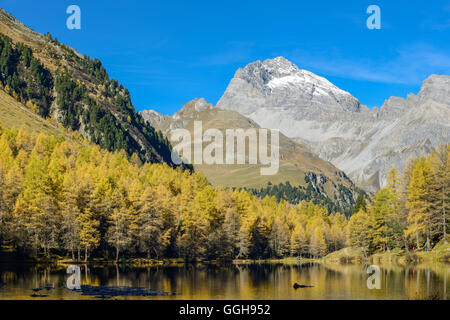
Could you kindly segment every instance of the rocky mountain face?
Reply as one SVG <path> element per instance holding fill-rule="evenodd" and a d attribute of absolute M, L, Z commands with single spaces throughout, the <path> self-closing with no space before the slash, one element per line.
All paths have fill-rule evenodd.
<path fill-rule="evenodd" d="M 403 170 L 409 158 L 425 154 L 442 142 L 448 143 L 450 139 L 450 77 L 433 75 L 424 81 L 421 91 L 417 95 L 411 94 L 405 99 L 393 97 L 386 101 L 381 108 L 368 109 L 349 93 L 338 88 L 327 80 L 308 71 L 302 70 L 282 56 L 271 60 L 253 62 L 237 72 L 216 107 L 223 109 L 237 111 L 264 127 L 278 129 L 287 136 L 308 146 L 316 155 L 330 162 L 348 174 L 353 181 L 373 192 L 384 185 L 386 176 L 391 167 Z"/>
<path fill-rule="evenodd" d="M 167 128 L 166 125 L 168 125 L 170 122 L 171 117 L 170 116 L 159 113 L 153 110 L 145 110 L 138 113 L 143 117 L 143 119 L 148 122 L 151 126 L 160 131 L 165 132 Z"/>
<path fill-rule="evenodd" d="M 216 186 L 257 189 L 265 187 L 270 183 L 276 185 L 289 182 L 293 186 L 301 186 L 302 193 L 310 195 L 309 199 L 325 201 L 321 204 L 332 205 L 336 211 L 346 212 L 353 205 L 359 191 L 350 179 L 340 170 L 330 163 L 321 159 L 313 153 L 305 145 L 296 142 L 280 133 L 280 161 L 278 173 L 272 176 L 264 176 L 260 174 L 261 165 L 252 165 L 248 164 L 242 165 L 209 165 L 205 164 L 199 165 L 194 165 L 194 169 L 203 172 L 210 182 Z M 203 98 L 193 100 L 184 105 L 180 110 L 171 117 L 158 113 L 152 110 L 139 112 L 143 118 L 170 138 L 171 130 L 182 128 L 189 130 L 193 137 L 194 127 L 194 121 L 202 121 L 203 132 L 209 129 L 219 129 L 225 137 L 225 129 L 259 129 L 260 127 L 256 122 L 234 111 L 217 108 L 206 102 Z M 204 142 L 204 147 L 209 144 Z"/>

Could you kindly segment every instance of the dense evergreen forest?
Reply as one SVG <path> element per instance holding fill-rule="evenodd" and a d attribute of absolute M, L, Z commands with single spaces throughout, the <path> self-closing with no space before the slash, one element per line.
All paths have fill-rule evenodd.
<path fill-rule="evenodd" d="M 31 107 L 43 117 L 48 117 L 50 112 L 50 107 L 52 100 L 53 78 L 51 74 L 38 60 L 33 57 L 32 50 L 28 47 L 22 44 L 13 45 L 12 40 L 6 36 L 0 33 L 0 82 L 5 91 L 18 100 Z"/>
<path fill-rule="evenodd" d="M 15 98 L 45 118 L 52 116 L 67 128 L 78 130 L 91 141 L 110 151 L 123 150 L 130 155 L 136 153 L 142 161 L 158 162 L 162 161 L 171 164 L 171 146 L 169 142 L 162 134 L 146 123 L 133 107 L 129 91 L 115 80 L 110 78 L 102 64 L 98 59 L 92 59 L 86 56 L 81 58 L 70 48 L 60 43 L 48 34 L 46 40 L 61 47 L 65 53 L 68 60 L 72 61 L 85 75 L 90 75 L 94 84 L 102 89 L 102 100 L 109 100 L 106 104 L 97 99 L 84 84 L 71 75 L 65 66 L 61 66 L 54 75 L 40 63 L 33 55 L 32 49 L 20 43 L 14 44 L 10 38 L 4 35 L 0 35 L 0 82 L 3 89 Z M 148 146 L 141 145 L 134 136 L 138 133 L 143 136 Z M 162 159 L 156 159 L 154 153 L 150 152 L 149 148 L 153 148 Z M 108 105 L 114 105 L 113 110 L 109 109 Z"/>
<path fill-rule="evenodd" d="M 449 183 L 449 146 L 444 146 L 426 158 L 412 159 L 401 177 L 395 169 L 390 172 L 387 186 L 378 192 L 370 203 L 366 203 L 363 197 L 358 201 L 359 211 L 348 220 L 342 213 L 329 213 L 327 208 L 304 201 L 295 206 L 282 199 L 267 196 L 263 200 L 247 191 L 214 189 L 202 174 L 172 168 L 164 164 L 153 164 L 134 161 L 123 151 L 109 152 L 87 141 L 67 140 L 60 136 L 30 135 L 22 130 L 0 129 L 0 239 L 2 246 L 22 256 L 50 257 L 55 254 L 85 260 L 94 258 L 117 259 L 124 257 L 183 258 L 187 260 L 206 259 L 266 258 L 291 256 L 320 257 L 349 245 L 363 247 L 366 253 L 396 248 L 429 247 L 445 238 L 448 229 Z"/>
<path fill-rule="evenodd" d="M 289 181 L 275 185 L 269 182 L 266 187 L 259 189 L 249 189 L 250 192 L 262 198 L 269 196 L 274 196 L 279 201 L 284 200 L 292 204 L 296 205 L 304 201 L 310 201 L 318 205 L 328 208 L 328 213 L 336 212 L 340 212 L 349 217 L 352 212 L 352 207 L 348 206 L 344 207 L 339 205 L 337 201 L 338 197 L 342 199 L 354 199 L 349 189 L 342 185 L 338 185 L 338 190 L 339 194 L 334 196 L 334 201 L 327 196 L 324 190 L 319 189 L 318 187 L 315 187 L 306 174 L 305 178 L 307 184 L 306 187 L 302 186 L 292 186 Z M 368 198 L 367 194 L 362 190 L 360 190 L 360 194 L 366 198 Z"/>
<path fill-rule="evenodd" d="M 145 122 L 139 114 L 135 112 L 129 92 L 118 84 L 115 80 L 105 80 L 106 92 L 105 96 L 113 100 L 116 111 L 124 120 L 126 124 L 124 128 L 113 114 L 103 107 L 102 107 L 91 97 L 87 94 L 86 90 L 83 86 L 72 79 L 66 72 L 57 76 L 55 84 L 55 89 L 57 93 L 57 103 L 59 107 L 59 121 L 67 128 L 74 130 L 80 130 L 82 127 L 84 132 L 88 133 L 90 140 L 108 151 L 125 150 L 129 155 L 136 153 L 142 161 L 146 161 L 157 162 L 146 150 L 141 147 L 138 143 L 130 134 L 128 128 L 132 126 L 142 133 L 151 146 L 160 154 L 166 163 L 171 163 L 171 146 L 168 140 L 163 136 L 161 132 L 156 132 L 155 129 Z M 92 72 L 96 74 L 96 69 Z"/>

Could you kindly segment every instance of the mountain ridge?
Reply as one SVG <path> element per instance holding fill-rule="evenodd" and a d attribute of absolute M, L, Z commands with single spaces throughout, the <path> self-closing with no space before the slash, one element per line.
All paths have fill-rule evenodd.
<path fill-rule="evenodd" d="M 441 142 L 448 142 L 450 138 L 448 125 L 450 100 L 450 76 L 432 75 L 424 81 L 420 91 L 417 95 L 411 94 L 406 98 L 390 97 L 380 108 L 368 109 L 346 91 L 336 91 L 335 86 L 328 81 L 319 82 L 323 86 L 318 86 L 314 81 L 302 82 L 300 78 L 304 72 L 286 59 L 276 58 L 251 63 L 237 71 L 217 105 L 220 108 L 240 112 L 263 127 L 280 130 L 290 138 L 307 146 L 316 154 L 347 173 L 353 181 L 374 192 L 384 185 L 387 174 L 391 167 L 396 167 L 399 171 L 403 170 L 409 158 L 427 154 Z M 269 84 L 274 81 L 290 84 L 279 86 L 273 91 Z M 299 79 L 295 81 L 285 78 L 293 75 Z M 280 72 L 272 70 L 274 65 L 280 68 Z M 321 76 L 313 76 L 319 80 Z"/>

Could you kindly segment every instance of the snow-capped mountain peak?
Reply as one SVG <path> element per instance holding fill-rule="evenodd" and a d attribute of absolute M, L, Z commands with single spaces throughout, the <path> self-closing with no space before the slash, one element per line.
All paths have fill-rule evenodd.
<path fill-rule="evenodd" d="M 297 115 L 303 117 L 317 113 L 342 112 L 360 112 L 360 102 L 349 93 L 338 88 L 326 79 L 306 70 L 301 70 L 293 63 L 282 57 L 277 58 L 265 60 L 264 62 L 258 61 L 249 64 L 244 68 L 238 70 L 229 85 L 224 95 L 217 105 L 220 108 L 235 110 L 247 116 L 261 109 L 264 105 L 272 108 L 295 109 Z M 303 106 L 302 110 L 298 110 L 298 106 Z"/>

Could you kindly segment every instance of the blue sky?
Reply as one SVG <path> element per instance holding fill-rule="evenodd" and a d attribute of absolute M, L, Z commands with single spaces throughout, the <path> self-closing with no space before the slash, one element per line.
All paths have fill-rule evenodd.
<path fill-rule="evenodd" d="M 49 32 L 63 42 L 92 57 L 97 57 L 102 61 L 110 75 L 128 87 L 137 110 L 152 108 L 160 112 L 172 114 L 194 97 L 203 97 L 213 104 L 217 103 L 237 69 L 253 61 L 284 56 L 299 66 L 325 77 L 341 88 L 348 91 L 369 107 L 380 106 L 390 96 L 405 96 L 410 92 L 417 93 L 423 80 L 432 73 L 450 74 L 450 1 L 375 0 L 317 1 L 304 0 L 284 1 L 247 0 L 167 1 L 117 0 L 113 1 L 57 0 L 47 1 L 25 0 L 3 0 L 0 6 L 36 31 L 43 33 Z M 66 8 L 73 3 L 81 8 L 82 30 L 67 30 L 66 25 Z M 377 4 L 381 8 L 382 30 L 370 30 L 366 28 L 367 6 Z"/>

